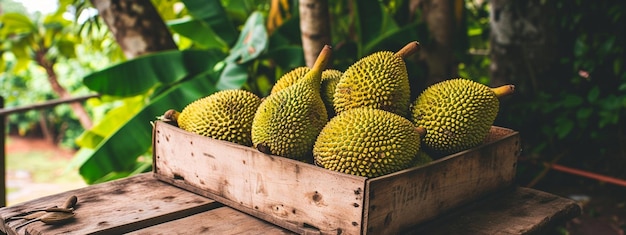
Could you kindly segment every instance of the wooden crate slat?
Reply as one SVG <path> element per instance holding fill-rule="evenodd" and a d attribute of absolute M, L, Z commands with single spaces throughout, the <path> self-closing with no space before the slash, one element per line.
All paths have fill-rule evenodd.
<path fill-rule="evenodd" d="M 71 195 L 77 196 L 78 200 L 75 219 L 71 222 L 60 226 L 54 226 L 46 225 L 40 222 L 32 223 L 18 229 L 18 234 L 75 234 L 119 234 L 167 221 L 184 217 L 189 215 L 219 207 L 223 205 L 215 201 L 170 185 L 160 181 L 153 177 L 153 173 L 145 173 L 140 175 L 119 180 L 107 182 L 44 197 L 10 207 L 0 208 L 0 219 L 2 223 L 1 231 L 12 234 L 15 229 L 9 229 L 25 221 L 21 220 L 6 222 L 8 217 L 34 209 L 40 209 L 62 204 Z"/>
<path fill-rule="evenodd" d="M 214 199 L 224 204 L 297 232 L 303 233 L 316 228 L 325 233 L 357 234 L 360 229 L 363 210 L 363 193 L 366 178 L 348 175 L 328 170 L 312 165 L 285 158 L 264 154 L 252 148 L 200 136 L 161 122 L 157 122 L 154 137 L 155 146 L 154 150 L 155 174 L 162 180 Z"/>
<path fill-rule="evenodd" d="M 469 202 L 489 193 L 508 186 L 514 181 L 517 158 L 520 148 L 519 137 L 514 131 L 501 128 L 492 128 L 492 132 L 487 139 L 488 143 L 472 149 L 448 156 L 421 167 L 406 170 L 368 180 L 367 188 L 368 194 L 366 200 L 367 211 L 365 217 L 367 233 L 378 234 L 394 233 L 415 225 L 420 222 L 432 219 L 437 215 Z"/>
<path fill-rule="evenodd" d="M 163 122 L 157 122 L 153 133 L 155 176 L 161 180 L 211 198 L 226 205 L 298 233 L 347 234 L 366 234 L 395 233 L 424 221 L 493 191 L 510 185 L 514 179 L 517 156 L 520 150 L 519 133 L 506 128 L 493 127 L 484 144 L 476 148 L 445 157 L 422 167 L 418 167 L 371 179 L 328 170 L 309 164 L 261 153 L 255 149 L 194 134 Z"/>

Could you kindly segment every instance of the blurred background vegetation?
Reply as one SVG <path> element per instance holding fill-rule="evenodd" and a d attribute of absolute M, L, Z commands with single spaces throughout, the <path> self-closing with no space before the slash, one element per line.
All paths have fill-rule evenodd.
<path fill-rule="evenodd" d="M 280 75 L 305 63 L 299 24 L 298 1 L 224 0 L 220 1 L 166 0 L 136 1 L 153 6 L 175 45 L 141 53 L 125 48 L 89 0 L 59 0 L 57 12 L 29 14 L 21 4 L 11 0 L 0 0 L 0 96 L 5 97 L 7 107 L 23 106 L 52 99 L 98 93 L 103 96 L 88 100 L 84 105 L 60 106 L 53 109 L 9 115 L 8 132 L 23 135 L 41 135 L 52 141 L 78 150 L 74 162 L 87 183 L 97 183 L 150 170 L 151 122 L 168 109 L 181 109 L 191 101 L 222 89 L 243 88 L 262 96 L 267 95 L 272 85 Z M 614 0 L 600 1 L 564 0 L 498 1 L 341 0 L 328 2 L 331 43 L 334 48 L 334 68 L 343 70 L 360 58 L 378 50 L 397 50 L 410 41 L 418 40 L 424 47 L 420 54 L 406 59 L 414 97 L 429 84 L 454 77 L 466 77 L 493 86 L 509 83 L 516 84 L 516 95 L 502 101 L 502 108 L 495 125 L 511 128 L 521 132 L 524 148 L 519 167 L 520 179 L 529 181 L 540 176 L 542 163 L 557 163 L 626 179 L 626 96 L 625 24 L 626 2 Z"/>

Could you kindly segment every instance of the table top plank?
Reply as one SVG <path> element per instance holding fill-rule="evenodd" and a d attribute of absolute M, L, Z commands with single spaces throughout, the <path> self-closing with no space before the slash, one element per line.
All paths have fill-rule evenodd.
<path fill-rule="evenodd" d="M 223 206 L 211 199 L 183 190 L 160 181 L 153 177 L 153 173 L 146 173 L 136 176 L 94 185 L 44 197 L 9 207 L 0 208 L 0 230 L 8 234 L 117 234 L 131 231 L 156 224 L 188 216 L 200 212 Z M 35 209 L 41 209 L 61 204 L 72 195 L 77 196 L 78 202 L 75 212 L 75 220 L 63 225 L 46 225 L 41 222 L 37 222 L 18 228 L 16 232 L 14 227 L 24 222 L 24 220 L 7 221 L 7 218 L 20 213 Z"/>
<path fill-rule="evenodd" d="M 522 187 L 515 187 L 492 195 L 470 204 L 457 209 L 453 212 L 409 230 L 404 234 L 457 234 L 461 233 L 466 234 L 538 234 L 553 226 L 574 218 L 581 214 L 581 207 L 576 201 L 534 189 Z"/>
<path fill-rule="evenodd" d="M 151 234 L 293 234 L 292 232 L 216 202 L 213 200 L 160 181 L 150 173 L 140 175 L 91 186 L 41 198 L 13 206 L 0 208 L 0 230 L 8 234 L 118 234 L 127 233 L 136 235 Z M 537 234 L 545 231 L 549 227 L 576 217 L 581 213 L 581 206 L 572 200 L 530 188 L 512 187 L 456 209 L 433 220 L 411 228 L 406 228 L 404 234 Z M 7 218 L 18 213 L 62 204 L 71 194 L 78 197 L 75 221 L 59 226 L 45 225 L 39 221 L 16 230 L 13 228 L 24 221 L 7 221 Z"/>
<path fill-rule="evenodd" d="M 185 218 L 168 222 L 128 233 L 130 235 L 143 235 L 198 234 L 221 234 L 225 235 L 234 234 L 250 235 L 257 234 L 296 234 L 292 232 L 246 214 L 229 207 L 221 207 L 215 209 L 196 214 Z"/>

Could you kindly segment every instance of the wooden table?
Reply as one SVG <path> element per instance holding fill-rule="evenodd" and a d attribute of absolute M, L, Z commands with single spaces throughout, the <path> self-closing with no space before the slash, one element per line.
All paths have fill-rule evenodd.
<path fill-rule="evenodd" d="M 184 190 L 157 180 L 150 172 L 139 175 L 48 196 L 9 207 L 0 208 L 0 231 L 6 234 L 183 234 L 294 234 L 287 230 L 225 206 L 213 200 Z M 581 208 L 575 201 L 532 189 L 520 187 L 514 187 L 489 196 L 471 204 L 458 209 L 437 219 L 406 231 L 407 234 L 536 234 L 575 217 L 581 213 Z M 15 229 L 23 220 L 6 221 L 11 216 L 34 209 L 40 209 L 61 204 L 72 195 L 78 196 L 75 219 L 63 225 L 46 225 L 41 222 L 32 223 Z"/>

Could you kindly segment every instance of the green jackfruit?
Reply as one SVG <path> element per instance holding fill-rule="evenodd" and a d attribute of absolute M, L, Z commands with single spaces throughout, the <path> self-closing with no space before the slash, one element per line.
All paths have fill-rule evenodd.
<path fill-rule="evenodd" d="M 327 69 L 322 73 L 321 88 L 321 96 L 327 110 L 328 115 L 329 119 L 335 116 L 334 106 L 333 102 L 335 90 L 338 83 L 343 73 L 341 71 L 332 69 Z"/>
<path fill-rule="evenodd" d="M 432 157 L 430 157 L 430 155 L 424 151 L 422 150 L 420 150 L 417 155 L 413 158 L 410 165 L 411 167 L 420 166 L 424 165 L 433 161 Z"/>
<path fill-rule="evenodd" d="M 303 67 L 298 67 L 282 75 L 276 82 L 272 87 L 270 94 L 272 94 L 284 89 L 292 85 L 301 78 L 303 78 L 306 73 L 310 71 L 310 68 L 309 68 L 305 66 L 301 66 Z"/>
<path fill-rule="evenodd" d="M 499 97 L 513 93 L 514 86 L 508 85 L 497 88 L 491 88 L 482 84 L 466 79 L 457 78 L 440 82 L 430 86 L 423 91 L 414 102 L 412 106 L 412 120 L 416 126 L 424 127 L 427 131 L 423 140 L 424 148 L 437 157 L 454 153 L 480 145 L 489 132 L 499 110 Z"/>
<path fill-rule="evenodd" d="M 376 177 L 408 168 L 420 149 L 421 132 L 408 119 L 387 111 L 366 107 L 361 107 L 344 111 L 331 119 L 318 136 L 313 149 L 315 164 L 324 168 L 349 174 L 367 177 Z"/>
<path fill-rule="evenodd" d="M 410 99 L 410 90 L 407 69 L 403 58 L 413 54 L 419 50 L 419 42 L 412 42 L 396 53 L 385 51 L 379 51 L 362 58 L 350 66 L 344 73 L 337 85 L 334 96 L 334 106 L 336 113 L 340 113 L 346 110 L 358 107 L 370 107 L 389 111 L 408 118 Z"/>
<path fill-rule="evenodd" d="M 312 156 L 311 151 L 316 138 L 323 127 L 328 121 L 327 113 L 320 94 L 321 82 L 321 75 L 332 54 L 330 46 L 325 46 L 318 57 L 313 68 L 294 84 L 265 98 L 260 105 L 254 117 L 252 125 L 252 138 L 253 146 L 262 152 L 303 161 L 311 161 Z"/>
<path fill-rule="evenodd" d="M 253 93 L 243 90 L 223 90 L 197 100 L 187 105 L 178 115 L 174 114 L 167 115 L 175 118 L 180 128 L 198 134 L 216 139 L 223 140 L 247 146 L 252 146 L 251 132 L 252 121 L 256 111 L 262 100 Z"/>

